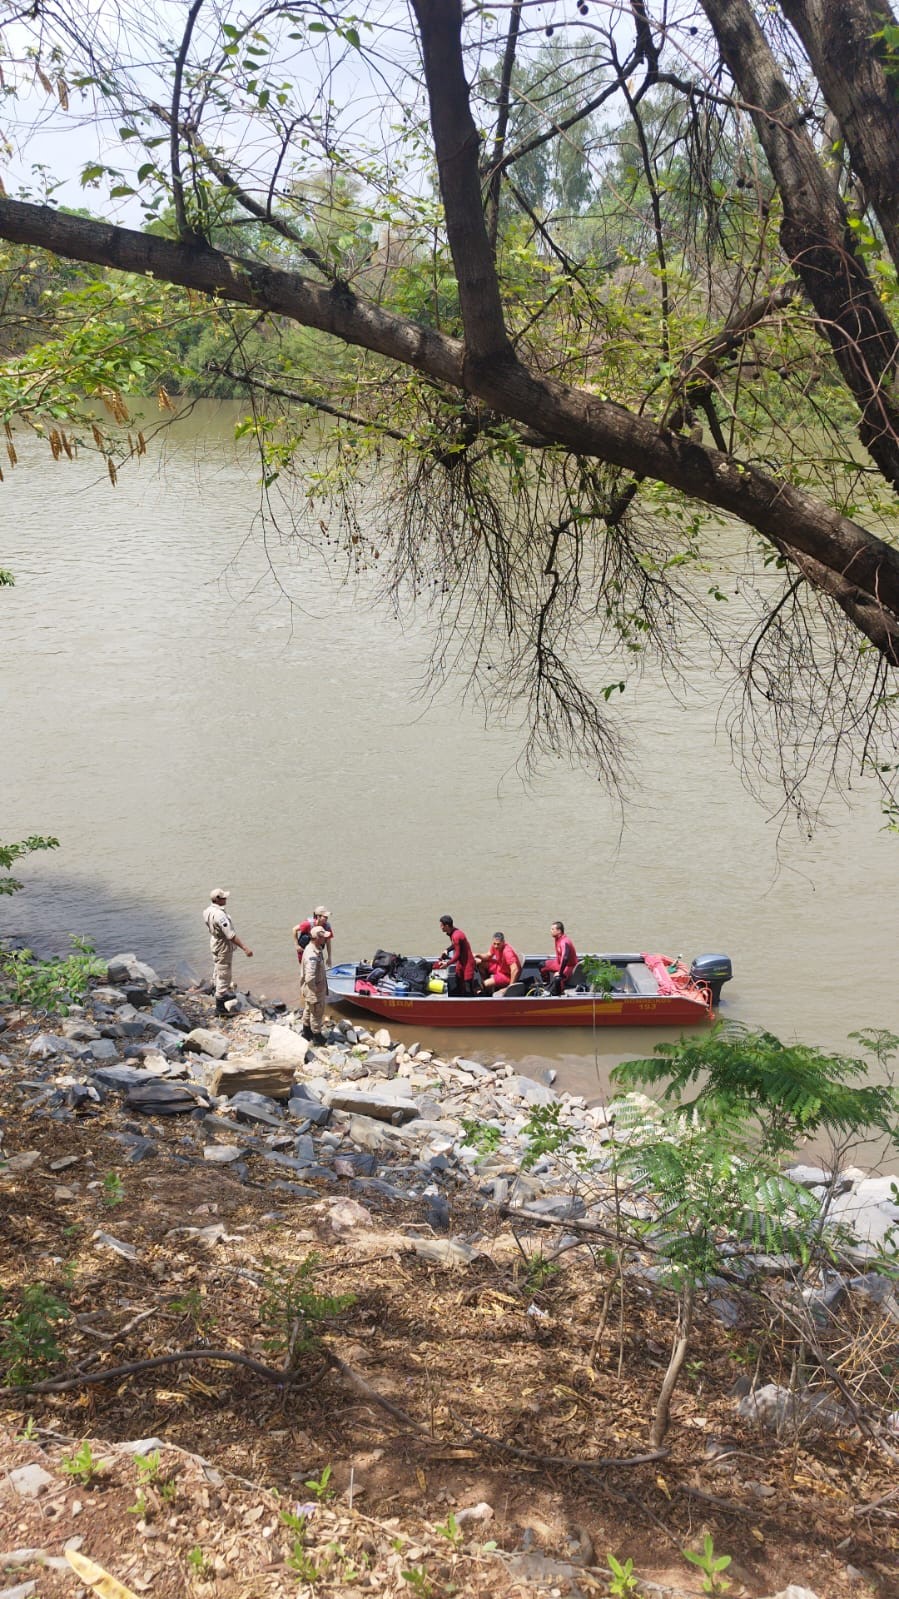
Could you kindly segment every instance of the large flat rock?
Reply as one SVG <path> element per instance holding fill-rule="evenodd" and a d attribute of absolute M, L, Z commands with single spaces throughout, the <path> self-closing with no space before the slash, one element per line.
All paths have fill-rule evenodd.
<path fill-rule="evenodd" d="M 268 1059 L 296 1065 L 304 1065 L 310 1049 L 309 1043 L 299 1033 L 284 1025 L 275 1024 L 271 1028 L 263 1054 Z"/>
<path fill-rule="evenodd" d="M 290 1062 L 262 1060 L 256 1057 L 230 1060 L 212 1072 L 211 1089 L 214 1095 L 222 1094 L 232 1096 L 239 1093 L 254 1092 L 276 1100 L 286 1100 L 295 1086 L 295 1064 Z"/>
<path fill-rule="evenodd" d="M 409 1121 L 419 1116 L 418 1106 L 413 1101 L 395 1094 L 379 1091 L 359 1091 L 336 1085 L 327 1088 L 323 1094 L 323 1100 L 333 1108 L 357 1115 L 366 1116 L 383 1121 Z"/>

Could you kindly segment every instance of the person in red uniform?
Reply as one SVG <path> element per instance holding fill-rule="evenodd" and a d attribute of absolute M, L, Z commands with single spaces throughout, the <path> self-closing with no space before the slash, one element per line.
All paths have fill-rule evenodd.
<path fill-rule="evenodd" d="M 576 949 L 570 937 L 565 933 L 564 924 L 559 920 L 552 924 L 551 931 L 555 946 L 555 957 L 546 961 L 541 969 L 541 974 L 548 983 L 553 993 L 560 994 L 571 981 L 578 959 Z"/>
<path fill-rule="evenodd" d="M 493 936 L 490 950 L 485 954 L 475 956 L 480 973 L 483 993 L 488 994 L 497 994 L 518 980 L 521 969 L 521 961 L 519 955 L 507 941 L 503 932 L 498 930 Z"/>
<path fill-rule="evenodd" d="M 324 945 L 325 960 L 329 967 L 332 963 L 331 945 L 333 938 L 333 930 L 329 921 L 330 913 L 324 906 L 317 906 L 311 916 L 292 929 L 297 949 L 297 959 L 301 965 L 305 947 L 309 944 L 313 926 L 320 926 L 324 928 L 327 936 Z"/>
<path fill-rule="evenodd" d="M 451 916 L 445 915 L 440 918 L 440 926 L 450 943 L 445 956 L 436 963 L 436 967 L 448 967 L 448 992 L 457 996 L 471 995 L 475 970 L 475 960 L 469 940 L 463 931 L 456 927 Z"/>

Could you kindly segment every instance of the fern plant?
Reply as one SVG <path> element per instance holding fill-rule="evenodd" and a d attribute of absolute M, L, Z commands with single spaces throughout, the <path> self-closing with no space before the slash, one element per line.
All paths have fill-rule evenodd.
<path fill-rule="evenodd" d="M 733 1022 L 719 1022 L 707 1033 L 656 1046 L 653 1057 L 624 1063 L 611 1073 L 616 1083 L 625 1088 L 662 1086 L 662 1102 L 676 1102 L 684 1109 L 703 1107 L 710 1115 L 725 1115 L 729 1108 L 754 1118 L 762 1150 L 771 1155 L 785 1154 L 801 1139 L 823 1130 L 841 1136 L 857 1136 L 877 1130 L 896 1140 L 899 1120 L 899 1098 L 892 1087 L 865 1083 L 869 1065 L 859 1057 L 827 1053 L 811 1045 L 784 1044 L 771 1033 L 750 1029 Z M 880 1034 L 875 1044 L 868 1044 L 865 1035 L 856 1035 L 865 1047 L 884 1051 Z"/>

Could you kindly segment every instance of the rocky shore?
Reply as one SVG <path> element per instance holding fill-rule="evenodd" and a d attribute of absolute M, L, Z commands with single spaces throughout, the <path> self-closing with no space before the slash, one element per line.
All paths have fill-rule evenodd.
<path fill-rule="evenodd" d="M 313 1047 L 301 1037 L 299 1015 L 240 994 L 231 1003 L 226 1033 L 210 1018 L 209 995 L 188 980 L 164 980 L 132 953 L 109 960 L 106 982 L 93 986 L 83 1005 L 73 1005 L 53 1032 L 24 1010 L 0 1014 L 0 1069 L 11 1070 L 14 1061 L 3 1053 L 4 1035 L 29 1070 L 15 1087 L 27 1100 L 29 1114 L 68 1119 L 115 1095 L 127 1115 L 190 1117 L 190 1131 L 182 1133 L 183 1158 L 228 1165 L 233 1178 L 246 1179 L 251 1159 L 271 1166 L 274 1186 L 301 1194 L 303 1182 L 349 1180 L 353 1195 L 420 1201 L 435 1233 L 448 1232 L 448 1195 L 463 1185 L 486 1203 L 533 1221 L 608 1226 L 622 1201 L 611 1179 L 603 1183 L 609 1145 L 628 1137 L 611 1108 L 555 1089 L 552 1069 L 538 1082 L 499 1058 L 488 1065 L 464 1057 L 442 1058 L 417 1043 L 399 1044 L 384 1027 L 375 1031 L 330 1013 L 326 1047 Z M 892 1280 L 862 1270 L 894 1249 L 899 1235 L 897 1180 L 849 1166 L 836 1171 L 798 1163 L 786 1173 L 820 1200 L 846 1266 L 855 1263 L 860 1272 L 821 1281 L 817 1302 L 824 1310 L 844 1291 L 868 1292 L 899 1318 Z M 579 1169 L 591 1178 L 574 1179 L 570 1159 L 549 1153 L 523 1170 L 527 1125 L 535 1107 L 551 1107 L 580 1150 Z M 789 1274 L 792 1263 L 741 1251 L 740 1271 Z M 139 1160 L 148 1134 L 122 1134 L 127 1159 Z M 441 1249 L 464 1257 L 471 1247 L 457 1238 Z M 201 1026 L 182 1007 L 187 1001 L 204 1012 Z M 487 1138 L 472 1136 L 473 1126 L 487 1130 Z"/>
<path fill-rule="evenodd" d="M 165 980 L 131 953 L 110 959 L 105 976 L 50 1026 L 25 1006 L 0 1006 L 0 1198 L 37 1177 L 61 1217 L 104 1185 L 87 1175 L 79 1149 L 100 1122 L 118 1172 L 165 1170 L 171 1182 L 222 1182 L 230 1193 L 260 1194 L 274 1219 L 294 1216 L 364 1259 L 390 1258 L 450 1276 L 522 1260 L 526 1269 L 525 1326 L 538 1347 L 561 1327 L 539 1286 L 548 1272 L 570 1272 L 618 1246 L 620 1271 L 648 1313 L 663 1280 L 651 1246 L 619 1245 L 621 1219 L 640 1221 L 641 1200 L 624 1198 L 613 1180 L 609 1149 L 629 1135 L 614 1106 L 595 1105 L 533 1078 L 500 1059 L 488 1065 L 463 1057 L 448 1058 L 331 1014 L 326 1045 L 313 1048 L 300 1034 L 297 1014 L 238 995 L 228 1019 L 217 1020 L 210 994 L 188 980 Z M 705 1283 L 702 1314 L 726 1330 L 750 1325 L 757 1288 L 820 1328 L 841 1309 L 875 1320 L 885 1345 L 899 1337 L 899 1293 L 882 1260 L 899 1217 L 892 1181 L 849 1168 L 837 1173 L 797 1165 L 792 1172 L 839 1225 L 839 1249 L 832 1266 L 816 1276 L 789 1259 L 753 1252 L 737 1241 L 721 1239 L 721 1271 Z M 849 1395 L 745 1378 L 734 1372 L 730 1425 L 812 1439 L 836 1433 L 861 1441 L 865 1425 Z M 138 1228 L 118 1228 L 114 1197 L 107 1215 L 91 1234 L 91 1250 L 127 1271 L 159 1273 Z M 535 1110 L 546 1109 L 582 1151 L 575 1164 L 563 1149 L 526 1162 L 528 1124 Z M 236 1238 L 210 1202 L 194 1207 L 189 1223 L 169 1229 L 213 1250 Z M 584 1576 L 589 1560 L 567 1557 L 546 1568 L 546 1592 L 599 1593 Z M 53 1128 L 69 1139 L 69 1153 L 48 1160 L 43 1139 Z M 709 1471 L 730 1471 L 728 1454 L 710 1447 Z M 0 1599 L 22 1599 L 33 1587 L 13 1585 Z M 542 1579 L 526 1586 L 522 1567 L 520 1592 L 543 1592 Z M 899 1416 L 881 1416 L 886 1435 Z M 745 1594 L 772 1591 L 743 1582 Z M 16 1459 L 34 1463 L 23 1444 Z"/>

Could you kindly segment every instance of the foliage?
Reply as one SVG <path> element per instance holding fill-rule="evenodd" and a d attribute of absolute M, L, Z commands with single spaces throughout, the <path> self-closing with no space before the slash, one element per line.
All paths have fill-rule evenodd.
<path fill-rule="evenodd" d="M 714 1542 L 711 1534 L 705 1534 L 702 1552 L 683 1550 L 683 1555 L 686 1560 L 699 1568 L 703 1573 L 703 1591 L 708 1594 L 723 1594 L 732 1586 L 729 1580 L 721 1574 L 730 1566 L 732 1557 L 725 1555 L 716 1556 L 714 1550 Z"/>
<path fill-rule="evenodd" d="M 481 1158 L 487 1158 L 499 1149 L 502 1139 L 501 1129 L 493 1124 L 470 1118 L 463 1118 L 461 1124 L 463 1135 L 463 1144 L 474 1148 Z"/>
<path fill-rule="evenodd" d="M 22 841 L 10 844 L 0 844 L 0 872 L 9 873 L 14 861 L 31 852 L 59 848 L 59 840 L 51 836 L 33 835 Z M 23 889 L 23 883 L 11 876 L 0 876 L 0 896 L 13 894 Z"/>
<path fill-rule="evenodd" d="M 606 1556 L 607 1563 L 611 1576 L 609 1584 L 609 1592 L 613 1599 L 626 1599 L 640 1588 L 639 1578 L 634 1576 L 634 1562 L 632 1557 L 628 1557 L 623 1564 L 610 1552 Z"/>
<path fill-rule="evenodd" d="M 317 1293 L 312 1281 L 320 1258 L 312 1251 L 293 1271 L 268 1263 L 260 1312 L 260 1319 L 265 1333 L 264 1346 L 269 1353 L 282 1356 L 287 1370 L 294 1371 L 303 1358 L 317 1348 L 323 1329 L 355 1303 L 355 1294 L 329 1295 Z"/>
<path fill-rule="evenodd" d="M 101 1473 L 103 1468 L 100 1462 L 94 1457 L 90 1443 L 85 1439 L 77 1451 L 70 1456 L 61 1458 L 61 1468 L 65 1473 L 79 1482 L 82 1486 L 89 1486 L 93 1479 Z"/>
<path fill-rule="evenodd" d="M 123 1202 L 125 1195 L 124 1186 L 118 1173 L 111 1171 L 103 1178 L 102 1191 L 104 1203 L 110 1208 L 114 1208 Z"/>
<path fill-rule="evenodd" d="M 587 955 L 581 959 L 585 979 L 589 988 L 604 998 L 611 994 L 621 979 L 621 971 L 615 964 L 597 956 Z"/>
<path fill-rule="evenodd" d="M 62 1352 L 57 1336 L 57 1326 L 71 1317 L 71 1310 L 53 1291 L 39 1282 L 24 1286 L 21 1292 L 21 1304 L 18 1311 L 0 1322 L 0 1360 L 5 1370 L 5 1379 L 10 1385 L 24 1387 L 44 1377 L 61 1358 Z"/>
<path fill-rule="evenodd" d="M 332 1474 L 332 1468 L 329 1463 L 324 1468 L 319 1478 L 312 1478 L 304 1481 L 304 1485 L 312 1494 L 316 1502 L 324 1502 L 333 1497 L 334 1489 L 329 1485 Z"/>
<path fill-rule="evenodd" d="M 771 1033 L 749 1029 L 735 1022 L 717 1022 L 710 1031 L 656 1046 L 652 1058 L 626 1062 L 614 1069 L 613 1080 L 623 1088 L 664 1084 L 662 1102 L 678 1102 L 685 1110 L 696 1109 L 710 1119 L 720 1114 L 752 1115 L 759 1128 L 762 1148 L 771 1155 L 791 1149 L 801 1138 L 824 1131 L 843 1136 L 861 1135 L 875 1128 L 895 1138 L 899 1111 L 899 1098 L 891 1087 L 866 1083 L 868 1064 L 855 1057 L 829 1054 L 814 1046 L 782 1043 Z M 877 1034 L 877 1047 L 886 1059 L 899 1043 Z M 871 1035 L 856 1034 L 864 1048 L 875 1047 L 864 1041 Z M 698 1089 L 692 1098 L 685 1098 L 688 1088 Z"/>
<path fill-rule="evenodd" d="M 87 992 L 91 978 L 105 976 L 106 964 L 96 957 L 94 947 L 88 940 L 71 934 L 73 953 L 63 958 L 40 959 L 29 948 L 0 950 L 0 999 L 17 1004 L 26 1004 L 39 1011 L 66 1014 L 70 1005 L 81 1000 Z"/>
<path fill-rule="evenodd" d="M 690 27 L 672 27 L 664 4 L 546 10 L 546 27 L 519 26 L 521 9 L 414 4 L 414 43 L 390 12 L 363 4 L 352 17 L 280 6 L 191 8 L 180 41 L 132 26 L 95 32 L 67 0 L 50 11 L 22 12 L 3 90 L 12 144 L 25 150 L 35 127 L 68 134 L 74 113 L 109 130 L 79 178 L 103 219 L 124 199 L 143 216 L 144 233 L 59 206 L 58 174 L 36 163 L 19 198 L 0 197 L 0 407 L 12 466 L 17 427 L 39 432 L 57 461 L 82 444 L 102 452 L 109 471 L 147 446 L 129 411 L 133 396 L 246 392 L 264 495 L 279 481 L 291 532 L 313 500 L 348 572 L 374 571 L 397 609 L 423 603 L 435 623 L 434 670 L 468 666 L 473 689 L 526 727 L 530 759 L 564 750 L 610 781 L 627 781 L 626 722 L 614 709 L 646 668 L 672 681 L 702 635 L 735 694 L 729 726 L 749 782 L 779 781 L 792 807 L 813 814 L 823 786 L 855 777 L 857 759 L 882 789 L 893 825 L 897 699 L 888 686 L 899 638 L 899 553 L 879 533 L 895 513 L 899 442 L 895 373 L 899 249 L 890 198 L 866 180 L 865 159 L 892 148 L 894 107 L 872 104 L 857 118 L 851 80 L 826 93 L 821 26 L 797 40 L 788 0 L 700 7 Z M 895 28 L 878 20 L 828 73 L 895 72 Z M 721 563 L 720 512 L 748 529 L 739 561 Z M 332 421 L 311 466 L 303 439 L 322 410 Z M 852 0 L 829 0 L 837 31 L 856 27 Z M 433 43 L 438 72 L 409 68 Z"/>

